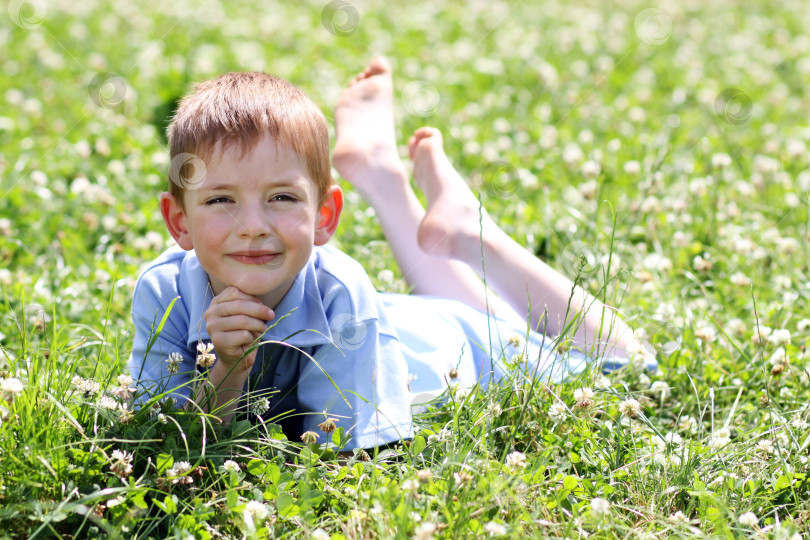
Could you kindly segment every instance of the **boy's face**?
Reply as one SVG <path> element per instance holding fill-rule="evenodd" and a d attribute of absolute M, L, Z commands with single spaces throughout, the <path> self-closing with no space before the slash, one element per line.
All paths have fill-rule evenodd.
<path fill-rule="evenodd" d="M 281 300 L 302 268 L 306 265 L 314 245 L 325 244 L 334 233 L 342 206 L 342 194 L 337 186 L 332 187 L 324 203 L 319 204 L 316 185 L 309 177 L 305 161 L 289 148 L 277 147 L 273 139 L 266 136 L 244 156 L 240 145 L 232 145 L 223 152 L 216 146 L 207 165 L 206 175 L 199 188 L 184 192 L 184 208 L 169 194 L 162 194 L 161 207 L 168 228 L 183 249 L 194 249 L 202 267 L 208 273 L 215 295 L 233 285 L 247 294 L 257 297 L 273 309 Z"/>

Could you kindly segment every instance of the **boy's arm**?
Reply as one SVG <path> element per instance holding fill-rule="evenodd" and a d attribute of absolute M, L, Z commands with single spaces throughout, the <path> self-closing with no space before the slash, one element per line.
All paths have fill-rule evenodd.
<path fill-rule="evenodd" d="M 303 410 L 310 413 L 304 416 L 304 431 L 312 431 L 319 435 L 318 442 L 327 442 L 329 435 L 324 436 L 319 424 L 325 419 L 321 412 L 337 420 L 337 427 L 341 427 L 353 437 L 348 447 L 369 449 L 411 437 L 413 428 L 410 410 L 410 398 L 407 388 L 407 366 L 401 351 L 401 345 L 395 332 L 391 331 L 383 313 L 383 320 L 360 321 L 346 316 L 332 319 L 346 321 L 331 330 L 333 343 L 320 346 L 313 356 L 314 362 L 307 362 L 299 377 L 298 386 L 298 399 Z"/>
<path fill-rule="evenodd" d="M 255 297 L 246 294 L 235 287 L 229 287 L 214 297 L 204 315 L 207 330 L 216 356 L 215 360 L 209 356 L 211 351 L 202 350 L 199 354 L 203 356 L 203 366 L 213 359 L 213 364 L 204 383 L 197 391 L 195 402 L 203 411 L 217 414 L 226 423 L 231 420 L 243 393 L 243 389 L 255 361 L 257 350 L 249 351 L 250 347 L 262 336 L 266 329 L 266 323 L 274 318 L 274 312 Z"/>

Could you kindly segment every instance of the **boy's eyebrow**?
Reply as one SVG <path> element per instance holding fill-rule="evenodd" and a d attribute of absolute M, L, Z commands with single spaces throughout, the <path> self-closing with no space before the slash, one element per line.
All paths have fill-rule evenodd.
<path fill-rule="evenodd" d="M 273 187 L 296 187 L 301 185 L 303 177 L 295 177 L 288 179 L 283 179 L 278 181 L 274 181 L 270 183 Z M 233 189 L 238 182 L 217 181 L 219 182 L 211 187 L 203 187 L 207 191 L 221 191 Z"/>

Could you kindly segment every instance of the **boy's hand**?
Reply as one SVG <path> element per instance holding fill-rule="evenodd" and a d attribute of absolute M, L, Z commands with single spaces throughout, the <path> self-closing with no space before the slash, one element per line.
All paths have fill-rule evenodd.
<path fill-rule="evenodd" d="M 240 367 L 247 371 L 251 368 L 255 360 L 257 352 L 255 349 L 243 358 L 242 357 L 251 344 L 265 332 L 267 322 L 274 318 L 274 312 L 257 298 L 241 291 L 232 286 L 227 288 L 214 298 L 204 315 L 208 332 L 219 360 L 231 368 L 241 357 L 243 362 Z"/>

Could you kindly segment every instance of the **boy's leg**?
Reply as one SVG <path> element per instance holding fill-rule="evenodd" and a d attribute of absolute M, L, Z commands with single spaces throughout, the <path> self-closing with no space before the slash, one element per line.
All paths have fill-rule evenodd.
<path fill-rule="evenodd" d="M 335 113 L 337 139 L 333 154 L 333 163 L 338 172 L 356 188 L 361 195 L 375 210 L 389 245 L 406 280 L 417 294 L 427 294 L 458 300 L 484 311 L 487 305 L 483 284 L 474 272 L 462 262 L 432 256 L 421 249 L 417 241 L 417 230 L 425 215 L 424 209 L 411 188 L 407 172 L 398 154 L 394 128 L 392 79 L 390 67 L 383 58 L 374 58 L 369 65 L 343 92 L 338 101 Z M 490 298 L 490 312 L 494 308 Z"/>
<path fill-rule="evenodd" d="M 581 347 L 590 347 L 597 341 L 593 338 L 599 334 L 601 343 L 610 342 L 625 350 L 633 338 L 632 331 L 615 315 L 615 311 L 606 307 L 567 278 L 546 264 L 516 242 L 498 227 L 480 207 L 479 201 L 449 161 L 443 150 L 441 132 L 432 128 L 422 128 L 416 131 L 409 144 L 414 165 L 414 178 L 426 195 L 428 207 L 418 233 L 419 245 L 428 252 L 464 262 L 481 275 L 485 273 L 487 284 L 518 313 L 530 316 L 532 327 L 553 335 L 558 335 L 579 311 L 588 310 L 574 337 L 575 344 Z M 599 333 L 603 310 L 606 315 L 603 331 Z"/>

